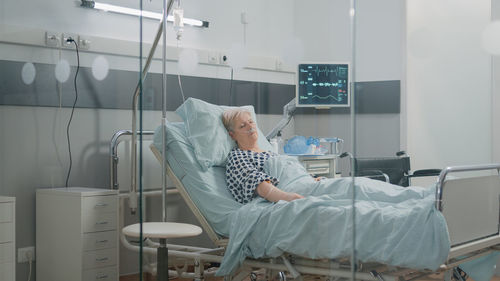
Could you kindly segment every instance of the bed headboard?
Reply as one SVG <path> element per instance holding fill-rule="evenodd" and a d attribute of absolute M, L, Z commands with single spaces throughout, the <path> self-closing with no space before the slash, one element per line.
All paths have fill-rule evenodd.
<path fill-rule="evenodd" d="M 218 246 L 224 247 L 228 244 L 228 239 L 222 237 L 215 232 L 201 212 L 192 200 L 183 185 L 179 178 L 175 175 L 167 161 L 166 170 L 168 176 L 174 183 L 181 196 L 193 213 L 200 223 L 202 227 L 206 232 L 210 239 Z M 157 159 L 161 162 L 163 161 L 162 153 L 158 150 L 154 144 L 150 144 L 150 148 Z"/>

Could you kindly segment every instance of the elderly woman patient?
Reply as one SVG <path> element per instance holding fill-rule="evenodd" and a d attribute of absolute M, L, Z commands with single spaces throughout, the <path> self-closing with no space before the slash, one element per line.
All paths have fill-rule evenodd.
<path fill-rule="evenodd" d="M 281 200 L 290 201 L 304 197 L 296 193 L 286 192 L 276 187 L 279 182 L 277 178 L 272 177 L 266 174 L 263 170 L 264 164 L 270 157 L 277 156 L 274 152 L 262 150 L 258 145 L 258 132 L 254 121 L 250 112 L 243 109 L 233 109 L 224 112 L 222 118 L 223 123 L 232 139 L 235 140 L 238 146 L 229 153 L 228 160 L 226 167 L 226 180 L 230 191 L 234 198 L 240 203 L 246 204 L 252 200 L 257 195 L 262 197 L 269 201 L 274 202 Z"/>
<path fill-rule="evenodd" d="M 447 259 L 450 247 L 450 242 L 445 220 L 441 212 L 435 208 L 435 189 L 411 186 L 407 188 L 366 178 L 355 178 L 347 177 L 335 179 L 327 179 L 315 182 L 297 161 L 259 148 L 257 126 L 249 112 L 239 109 L 224 112 L 222 118 L 223 123 L 229 134 L 238 146 L 230 151 L 226 167 L 226 180 L 229 189 L 236 201 L 245 204 L 231 218 L 230 242 L 220 269 L 217 274 L 226 274 L 243 261 L 246 255 L 251 255 L 256 258 L 267 256 L 278 256 L 285 252 L 301 256 L 313 256 L 317 258 L 327 258 L 347 256 L 352 253 L 352 232 L 356 228 L 356 245 L 359 250 L 356 258 L 361 261 L 376 261 L 392 265 L 422 269 L 436 269 Z M 291 201 L 286 203 L 271 205 L 255 199 L 260 196 L 271 202 L 282 200 Z M 307 241 L 307 247 L 297 241 Z M 352 214 L 356 214 L 356 220 L 352 221 Z"/>

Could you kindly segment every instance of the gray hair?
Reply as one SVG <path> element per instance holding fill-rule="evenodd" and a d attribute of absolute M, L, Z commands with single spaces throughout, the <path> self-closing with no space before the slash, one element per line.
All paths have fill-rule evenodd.
<path fill-rule="evenodd" d="M 225 127 L 228 132 L 233 132 L 234 128 L 234 120 L 243 114 L 247 114 L 251 116 L 251 112 L 245 109 L 238 108 L 236 109 L 229 109 L 223 112 L 222 117 L 222 121 Z"/>

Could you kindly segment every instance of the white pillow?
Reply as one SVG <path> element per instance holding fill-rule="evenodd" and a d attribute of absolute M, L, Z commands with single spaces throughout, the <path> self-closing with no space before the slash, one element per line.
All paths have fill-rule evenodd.
<path fill-rule="evenodd" d="M 199 163 L 204 171 L 213 166 L 225 166 L 228 155 L 232 148 L 236 147 L 236 143 L 232 140 L 224 126 L 222 120 L 222 115 L 225 110 L 238 107 L 221 106 L 208 103 L 198 99 L 192 98 L 188 98 L 176 111 L 186 124 L 188 138 L 194 149 L 195 155 Z M 264 150 L 272 150 L 272 147 L 265 137 L 265 136 L 257 126 L 259 136 L 258 141 L 259 147 Z M 239 107 L 251 112 L 253 120 L 256 121 L 253 105 Z"/>

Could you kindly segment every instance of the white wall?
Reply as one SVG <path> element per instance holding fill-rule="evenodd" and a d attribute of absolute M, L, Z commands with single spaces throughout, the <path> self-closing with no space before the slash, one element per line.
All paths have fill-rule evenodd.
<path fill-rule="evenodd" d="M 413 156 L 413 168 L 420 168 L 483 163 L 492 162 L 492 149 L 491 130 L 492 122 L 491 97 L 491 66 L 490 57 L 481 49 L 481 32 L 490 20 L 491 0 L 466 1 L 407 0 L 407 98 L 407 144 L 409 153 Z"/>
<path fill-rule="evenodd" d="M 356 26 L 357 37 L 355 42 L 356 64 L 351 67 L 355 70 L 355 82 L 371 81 L 402 80 L 403 76 L 403 40 L 405 32 L 405 1 L 393 0 L 362 0 L 357 2 L 356 11 L 357 15 Z M 303 61 L 351 61 L 352 55 L 350 33 L 350 21 L 349 16 L 350 0 L 322 1 L 314 1 L 314 5 L 306 1 L 295 1 L 295 34 L 304 44 Z M 361 114 L 356 116 L 356 131 L 357 155 L 363 157 L 392 156 L 401 149 L 400 141 L 400 114 Z M 296 134 L 308 136 L 337 136 L 346 140 L 346 151 L 353 151 L 352 145 L 351 129 L 353 125 L 349 114 L 337 114 L 333 115 L 320 114 L 314 115 L 296 116 Z M 314 18 L 305 16 L 314 14 Z"/>
<path fill-rule="evenodd" d="M 404 1 L 396 0 L 362 0 L 356 2 L 356 26 L 357 30 L 356 47 L 357 64 L 354 66 L 356 81 L 398 80 L 402 78 L 402 55 L 401 42 L 404 31 Z M 306 1 L 295 1 L 295 35 L 303 41 L 304 50 L 302 59 L 306 61 L 350 61 L 352 55 L 350 33 L 350 19 L 349 14 L 350 0 L 321 0 L 314 1 L 314 5 Z M 310 18 L 306 15 L 315 15 Z"/>
<path fill-rule="evenodd" d="M 493 159 L 494 162 L 500 162 L 500 97 L 500 57 L 495 55 L 492 59 L 492 73 L 493 80 L 492 82 L 493 86 L 492 93 L 492 127 Z M 492 20 L 496 21 L 500 20 L 500 0 L 492 0 Z"/>
<path fill-rule="evenodd" d="M 500 163 L 500 97 L 500 56 L 493 56 L 492 59 L 492 122 L 492 162 Z M 496 21 L 500 20 L 500 0 L 491 0 L 491 15 L 492 21 Z M 496 266 L 496 276 L 500 276 L 500 260 Z"/>

